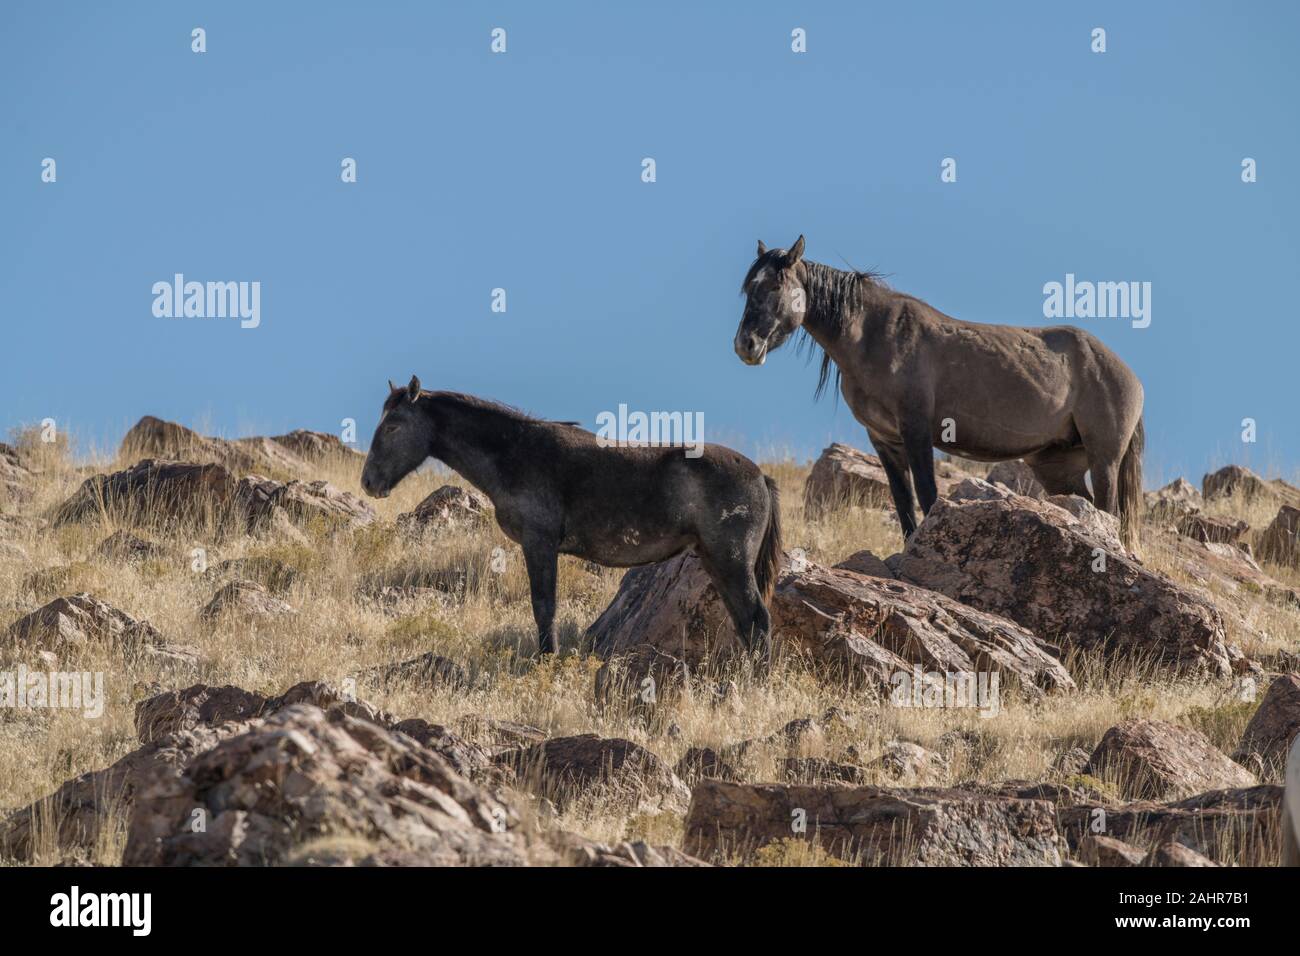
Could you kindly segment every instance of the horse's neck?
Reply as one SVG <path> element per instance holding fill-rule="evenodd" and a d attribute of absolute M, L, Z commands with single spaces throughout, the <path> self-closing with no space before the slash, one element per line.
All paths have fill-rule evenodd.
<path fill-rule="evenodd" d="M 495 411 L 468 405 L 456 400 L 433 395 L 426 410 L 431 419 L 433 431 L 431 455 L 447 465 L 495 501 L 497 496 L 505 492 L 507 483 L 503 467 L 511 453 L 525 453 L 510 438 L 524 423 L 515 421 Z"/>
<path fill-rule="evenodd" d="M 816 343 L 840 365 L 843 351 L 850 342 L 860 339 L 864 333 L 885 320 L 888 312 L 887 291 L 872 284 L 869 279 L 859 278 L 824 265 L 809 262 L 809 268 L 819 270 L 816 281 L 809 283 L 803 326 Z M 855 292 L 846 294 L 844 289 L 850 283 L 854 284 Z"/>

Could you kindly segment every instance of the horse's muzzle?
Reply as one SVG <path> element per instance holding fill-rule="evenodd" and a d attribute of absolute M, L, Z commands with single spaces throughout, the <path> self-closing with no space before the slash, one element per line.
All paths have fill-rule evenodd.
<path fill-rule="evenodd" d="M 767 351 L 767 343 L 751 335 L 745 341 L 739 333 L 733 343 L 736 354 L 746 365 L 755 366 L 762 365 L 765 361 Z"/>
<path fill-rule="evenodd" d="M 381 489 L 374 484 L 373 480 L 368 474 L 363 471 L 360 482 L 363 490 L 368 496 L 379 499 L 385 498 L 389 496 L 391 489 Z"/>

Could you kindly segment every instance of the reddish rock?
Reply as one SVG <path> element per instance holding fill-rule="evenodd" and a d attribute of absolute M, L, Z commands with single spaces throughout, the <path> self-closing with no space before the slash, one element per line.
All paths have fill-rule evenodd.
<path fill-rule="evenodd" d="M 829 783 L 819 785 L 741 784 L 705 779 L 695 786 L 686 819 L 683 847 L 689 853 L 709 861 L 716 855 L 745 857 L 766 844 L 790 839 L 814 841 L 832 854 L 857 859 L 868 865 L 913 864 L 939 866 L 1058 866 L 1061 861 L 1054 806 L 1048 801 L 989 796 L 953 789 L 889 789 Z"/>
<path fill-rule="evenodd" d="M 995 463 L 990 469 L 985 480 L 992 484 L 1001 484 L 1016 494 L 1036 498 L 1045 497 L 1045 490 L 1030 467 L 1020 459 Z"/>
<path fill-rule="evenodd" d="M 297 703 L 191 759 L 182 772 L 146 770 L 137 786 L 123 858 L 125 865 L 275 865 L 311 861 L 312 842 L 344 834 L 376 849 L 388 848 L 409 853 L 427 865 L 519 865 L 527 862 L 526 844 L 513 830 L 519 825 L 516 812 L 461 775 L 440 756 L 407 736 L 346 715 L 331 718 L 318 708 Z M 192 825 L 197 811 L 206 824 L 199 833 Z"/>
<path fill-rule="evenodd" d="M 785 571 L 779 578 L 772 604 L 774 646 L 780 651 L 806 655 L 830 676 L 863 680 L 888 688 L 894 675 L 920 664 L 926 670 L 949 672 L 997 672 L 1018 682 L 1032 694 L 1036 690 L 1072 689 L 1075 685 L 1061 664 L 1033 634 L 1005 619 L 986 614 L 940 595 L 904 583 L 808 563 L 801 571 Z M 596 653 L 607 658 L 645 644 L 697 667 L 735 643 L 734 629 L 712 584 L 692 553 L 627 572 L 612 602 L 586 632 Z"/>
<path fill-rule="evenodd" d="M 909 542 L 894 568 L 900 580 L 941 593 L 977 609 L 1015 621 L 1044 640 L 1084 649 L 1098 648 L 1109 654 L 1140 654 L 1189 671 L 1227 677 L 1242 654 L 1227 645 L 1223 616 L 1208 599 L 1143 566 L 1111 539 L 1106 521 L 1086 522 L 1056 504 L 1006 493 L 989 499 L 939 500 Z"/>
<path fill-rule="evenodd" d="M 890 510 L 894 507 L 887 476 L 879 458 L 843 444 L 834 443 L 825 449 L 814 464 L 806 481 L 804 491 L 805 513 L 811 518 L 839 509 L 853 506 Z M 936 483 L 941 496 L 962 472 L 949 463 L 936 462 Z"/>
<path fill-rule="evenodd" d="M 1280 769 L 1284 767 L 1287 754 L 1292 742 L 1300 732 L 1300 675 L 1292 673 L 1279 676 L 1273 681 L 1243 734 L 1233 758 L 1248 765 L 1256 761 L 1261 768 Z"/>
<path fill-rule="evenodd" d="M 1117 783 L 1125 797 L 1137 799 L 1164 799 L 1185 797 L 1210 790 L 1249 787 L 1258 783 L 1253 774 L 1216 749 L 1205 735 L 1196 730 L 1167 722 L 1140 718 L 1130 718 L 1108 730 L 1095 749 L 1083 773 Z"/>
<path fill-rule="evenodd" d="M 856 573 L 879 578 L 894 579 L 894 574 L 885 562 L 869 550 L 863 550 L 854 553 L 834 566 L 835 569 L 848 570 Z"/>

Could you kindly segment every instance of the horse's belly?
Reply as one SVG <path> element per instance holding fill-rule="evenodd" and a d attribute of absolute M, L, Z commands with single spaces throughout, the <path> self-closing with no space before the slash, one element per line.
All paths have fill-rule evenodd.
<path fill-rule="evenodd" d="M 690 539 L 684 536 L 651 536 L 634 527 L 626 527 L 609 534 L 589 537 L 570 536 L 561 542 L 560 552 L 610 567 L 632 567 L 663 561 L 676 555 L 693 543 Z"/>

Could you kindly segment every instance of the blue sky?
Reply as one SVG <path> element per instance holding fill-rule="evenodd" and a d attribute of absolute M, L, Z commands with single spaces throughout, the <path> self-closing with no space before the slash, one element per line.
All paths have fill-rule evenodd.
<path fill-rule="evenodd" d="M 816 368 L 787 349 L 759 368 L 743 367 L 730 348 L 742 305 L 737 289 L 759 238 L 780 246 L 805 233 L 809 259 L 885 271 L 894 285 L 961 319 L 1041 326 L 1044 283 L 1065 278 L 1152 282 L 1152 325 L 1140 330 L 1119 319 L 1079 319 L 1137 371 L 1145 385 L 1149 484 L 1233 460 L 1292 478 L 1300 467 L 1295 286 L 1300 249 L 1297 3 L 913 4 L 67 3 L 6 1 L 0 13 L 0 295 L 0 427 L 55 418 L 87 445 L 111 446 L 141 414 L 154 414 L 230 436 L 305 427 L 334 431 L 351 416 L 366 443 L 390 378 L 498 398 L 544 416 L 593 423 L 601 410 L 702 410 L 708 437 L 758 456 L 813 456 L 831 439 L 869 447 L 842 401 L 812 399 Z M 261 282 L 261 325 L 154 317 L 152 286 L 180 272 L 193 280 Z M 340 182 L 342 157 L 358 160 L 358 183 Z M 190 52 L 192 28 L 207 30 L 207 53 Z M 490 52 L 492 28 L 507 30 L 507 53 Z M 1107 53 L 1090 52 L 1092 28 L 1107 30 Z M 957 159 L 957 183 L 939 181 L 944 157 Z M 806 29 L 808 53 L 790 52 L 793 28 Z M 1240 442 L 1244 417 L 1257 420 L 1257 444 Z M 1241 182 L 1242 158 L 1257 160 L 1258 182 Z M 41 183 L 43 158 L 57 160 L 57 183 Z M 506 288 L 507 312 L 490 311 L 494 287 Z M 641 182 L 642 158 L 656 160 L 657 182 Z"/>

